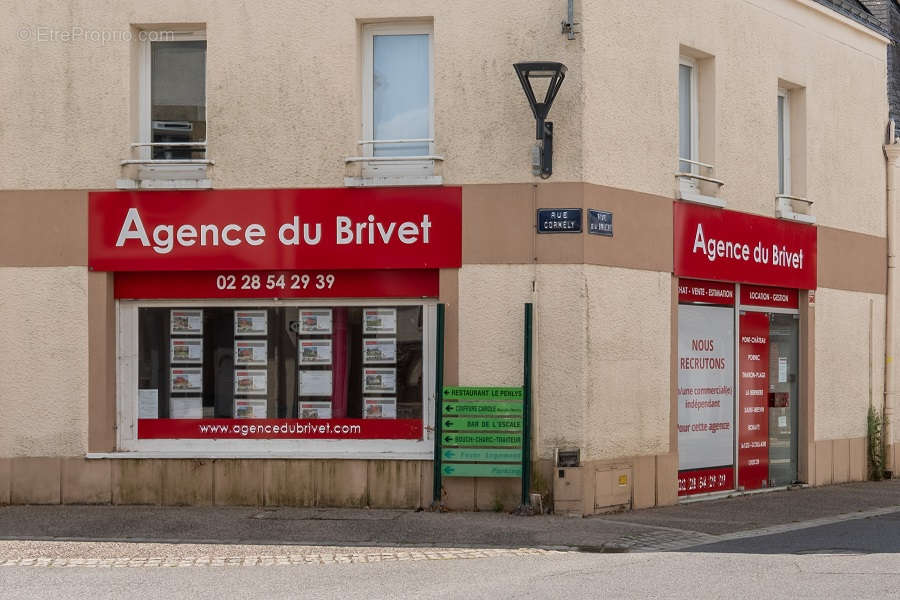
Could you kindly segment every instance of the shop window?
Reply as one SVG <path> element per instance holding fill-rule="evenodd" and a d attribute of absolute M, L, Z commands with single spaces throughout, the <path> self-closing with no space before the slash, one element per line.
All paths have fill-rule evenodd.
<path fill-rule="evenodd" d="M 237 305 L 144 306 L 123 302 L 126 316 L 121 327 L 121 344 L 135 348 L 134 365 L 119 365 L 124 388 L 120 404 L 136 406 L 136 413 L 126 429 L 137 422 L 136 441 L 180 438 L 214 440 L 225 438 L 357 440 L 423 440 L 428 372 L 426 344 L 428 309 L 421 304 L 384 306 L 363 304 L 302 306 L 252 303 Z"/>
<path fill-rule="evenodd" d="M 434 155 L 432 28 L 430 23 L 381 23 L 364 25 L 362 31 L 363 60 L 362 105 L 363 138 L 360 142 L 361 156 L 347 159 L 348 163 L 361 163 L 363 177 L 426 177 L 434 175 L 434 163 L 441 158 Z"/>

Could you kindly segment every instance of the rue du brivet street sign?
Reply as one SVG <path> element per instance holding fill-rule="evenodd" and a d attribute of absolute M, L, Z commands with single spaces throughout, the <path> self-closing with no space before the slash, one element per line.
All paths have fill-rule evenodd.
<path fill-rule="evenodd" d="M 555 208 L 553 209 L 537 209 L 537 233 L 582 233 L 582 209 L 578 208 Z"/>
<path fill-rule="evenodd" d="M 447 477 L 522 477 L 523 388 L 470 387 L 446 386 L 443 391 L 443 405 L 441 447 L 441 475 Z"/>

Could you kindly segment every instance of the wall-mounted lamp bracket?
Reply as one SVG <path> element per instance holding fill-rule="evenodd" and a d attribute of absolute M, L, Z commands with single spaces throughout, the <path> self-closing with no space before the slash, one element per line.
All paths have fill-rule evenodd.
<path fill-rule="evenodd" d="M 574 40 L 577 33 L 581 31 L 576 31 L 575 26 L 581 24 L 574 22 L 574 0 L 568 0 L 567 13 L 567 18 L 561 21 L 561 33 L 565 34 L 568 40 Z"/>
<path fill-rule="evenodd" d="M 534 173 L 545 179 L 552 175 L 553 123 L 545 121 L 551 106 L 565 77 L 567 69 L 564 64 L 556 62 L 525 62 L 513 64 L 536 121 L 536 139 L 539 140 L 536 150 L 538 155 L 533 163 Z M 544 100 L 537 102 L 531 80 L 537 78 L 550 78 Z"/>

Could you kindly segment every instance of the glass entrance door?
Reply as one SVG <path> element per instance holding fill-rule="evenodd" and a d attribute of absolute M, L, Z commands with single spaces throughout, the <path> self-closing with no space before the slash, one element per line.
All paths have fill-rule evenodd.
<path fill-rule="evenodd" d="M 748 285 L 740 285 L 738 360 L 739 391 L 737 459 L 738 488 L 748 490 L 789 485 L 798 481 L 798 437 L 799 423 L 798 396 L 799 374 L 799 293 L 795 290 Z"/>
<path fill-rule="evenodd" d="M 769 487 L 789 485 L 797 481 L 798 467 L 798 341 L 799 334 L 798 316 L 793 314 L 769 313 L 769 378 L 768 402 L 769 468 L 768 483 Z"/>

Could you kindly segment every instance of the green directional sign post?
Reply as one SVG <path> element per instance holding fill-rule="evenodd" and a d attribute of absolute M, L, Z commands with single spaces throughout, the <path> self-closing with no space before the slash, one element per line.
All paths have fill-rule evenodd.
<path fill-rule="evenodd" d="M 443 305 L 438 305 L 438 362 L 435 393 L 436 399 L 434 482 L 434 503 L 441 501 L 441 479 L 445 477 L 473 477 L 522 478 L 522 510 L 530 507 L 530 433 L 532 304 L 525 304 L 525 358 L 523 387 L 485 387 L 443 386 Z"/>
<path fill-rule="evenodd" d="M 523 407 L 521 401 L 517 403 L 509 402 L 449 402 L 444 405 L 443 410 L 444 416 L 483 416 L 510 415 L 521 416 L 523 412 Z"/>
<path fill-rule="evenodd" d="M 523 398 L 523 388 L 497 387 L 471 387 L 445 386 L 443 390 L 443 396 L 444 400 L 515 400 L 521 402 Z"/>
<path fill-rule="evenodd" d="M 520 448 L 522 444 L 522 437 L 521 433 L 509 434 L 487 434 L 465 433 L 444 433 L 442 436 L 443 447 L 451 446 L 470 447 L 515 447 Z"/>
<path fill-rule="evenodd" d="M 443 429 L 455 431 L 521 431 L 522 427 L 522 418 L 481 418 L 473 417 L 453 418 L 443 417 Z"/>
<path fill-rule="evenodd" d="M 442 466 L 442 476 L 487 477 L 521 477 L 522 471 L 522 464 L 468 464 L 464 463 L 454 464 L 447 463 Z"/>
<path fill-rule="evenodd" d="M 522 453 L 521 449 L 484 449 L 462 448 L 446 448 L 441 451 L 441 459 L 445 462 L 456 462 L 460 461 L 465 462 L 510 462 L 521 463 L 522 459 Z"/>

